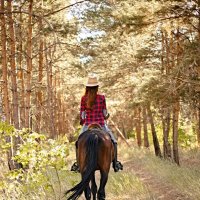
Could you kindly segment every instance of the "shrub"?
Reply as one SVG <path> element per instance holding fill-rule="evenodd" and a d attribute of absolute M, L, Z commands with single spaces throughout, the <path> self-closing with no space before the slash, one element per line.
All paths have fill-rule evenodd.
<path fill-rule="evenodd" d="M 52 183 L 51 183 L 49 175 L 52 170 L 57 171 L 66 169 L 66 159 L 69 154 L 69 143 L 67 137 L 58 138 L 57 140 L 49 139 L 44 135 L 32 131 L 28 129 L 16 130 L 11 126 L 7 124 L 0 122 L 0 151 L 1 155 L 5 155 L 10 148 L 13 149 L 14 147 L 13 141 L 17 138 L 21 140 L 17 147 L 16 154 L 12 159 L 17 162 L 22 164 L 23 168 L 10 171 L 7 170 L 6 174 L 2 175 L 0 183 L 0 190 L 4 191 L 4 198 L 10 199 L 10 196 L 14 196 L 15 199 L 21 199 L 20 195 L 24 194 L 39 193 L 37 192 L 43 190 L 43 193 L 39 192 L 42 195 L 46 195 L 45 192 L 50 193 L 49 190 L 53 191 Z"/>

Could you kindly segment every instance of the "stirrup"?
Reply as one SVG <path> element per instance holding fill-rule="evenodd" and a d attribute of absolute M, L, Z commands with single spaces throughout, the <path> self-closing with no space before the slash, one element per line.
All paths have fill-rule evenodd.
<path fill-rule="evenodd" d="M 119 161 L 117 161 L 116 164 L 119 170 L 123 170 L 123 166 L 121 162 Z"/>
<path fill-rule="evenodd" d="M 123 170 L 123 164 L 122 166 L 121 162 L 117 161 L 114 162 L 113 160 L 113 168 L 115 172 L 118 172 L 119 170 Z"/>
<path fill-rule="evenodd" d="M 77 162 L 76 162 L 72 165 L 71 170 L 71 171 L 78 172 L 80 172 L 80 170 Z"/>

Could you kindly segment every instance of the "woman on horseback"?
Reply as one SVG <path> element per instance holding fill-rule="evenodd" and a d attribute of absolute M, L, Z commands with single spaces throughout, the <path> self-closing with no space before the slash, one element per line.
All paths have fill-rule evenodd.
<path fill-rule="evenodd" d="M 114 152 L 113 167 L 115 172 L 119 172 L 118 171 L 123 169 L 123 168 L 122 164 L 118 161 L 117 160 L 117 142 L 114 136 L 111 131 L 108 127 L 106 123 L 106 119 L 108 119 L 109 115 L 107 111 L 106 104 L 105 96 L 103 95 L 98 94 L 98 88 L 99 86 L 97 78 L 95 75 L 90 75 L 86 84 L 86 86 L 85 95 L 81 98 L 80 115 L 80 124 L 83 126 L 80 134 L 87 130 L 89 125 L 94 123 L 100 125 L 103 130 L 109 134 L 114 146 Z M 77 171 L 78 167 L 77 163 L 74 163 L 71 170 L 73 171 Z"/>

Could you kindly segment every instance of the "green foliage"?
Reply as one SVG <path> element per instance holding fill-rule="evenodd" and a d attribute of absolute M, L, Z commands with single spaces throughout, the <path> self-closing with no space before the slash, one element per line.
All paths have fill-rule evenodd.
<path fill-rule="evenodd" d="M 128 140 L 130 138 L 135 138 L 136 134 L 136 132 L 134 130 L 132 131 L 127 132 L 127 136 Z"/>
<path fill-rule="evenodd" d="M 7 134 L 5 133 L 10 134 L 14 131 L 14 127 L 5 122 L 1 122 L 0 120 L 0 132 L 4 134 Z"/>
<path fill-rule="evenodd" d="M 179 131 L 178 129 L 179 134 L 179 138 L 178 138 L 180 143 L 182 147 L 194 147 L 196 142 L 196 138 L 194 134 L 188 134 L 184 128 L 183 127 L 179 127 Z"/>
<path fill-rule="evenodd" d="M 57 172 L 59 171 L 66 170 L 67 162 L 66 164 L 66 159 L 69 154 L 69 143 L 67 137 L 58 138 L 57 140 L 49 139 L 44 135 L 33 132 L 28 129 L 16 130 L 11 126 L 1 122 L 0 127 L 0 135 L 1 139 L 0 144 L 1 147 L 0 152 L 2 154 L 8 151 L 10 148 L 13 149 L 13 144 L 16 138 L 20 138 L 21 144 L 19 144 L 16 152 L 16 156 L 12 158 L 17 162 L 23 164 L 23 169 L 18 169 L 10 171 L 7 171 L 5 177 L 2 178 L 0 182 L 0 190 L 4 189 L 8 198 L 13 191 L 15 187 L 16 195 L 15 199 L 20 199 L 20 194 L 25 194 L 29 195 L 42 189 L 44 193 L 48 193 L 52 194 L 54 190 L 52 187 L 51 178 L 52 170 Z"/>
<path fill-rule="evenodd" d="M 15 160 L 18 162 L 23 164 L 23 166 L 31 165 L 34 169 L 42 169 L 47 166 L 52 166 L 58 169 L 63 168 L 65 163 L 64 160 L 68 154 L 68 149 L 66 144 L 62 142 L 50 139 L 48 139 L 43 135 L 34 132 L 32 133 L 28 133 L 24 134 L 22 131 L 23 137 L 23 144 L 21 145 L 20 146 L 16 156 L 15 155 Z"/>

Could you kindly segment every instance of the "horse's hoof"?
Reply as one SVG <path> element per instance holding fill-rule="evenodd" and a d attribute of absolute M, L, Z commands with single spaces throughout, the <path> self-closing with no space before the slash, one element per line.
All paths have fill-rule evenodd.
<path fill-rule="evenodd" d="M 105 196 L 100 196 L 96 199 L 101 200 L 105 200 Z"/>

